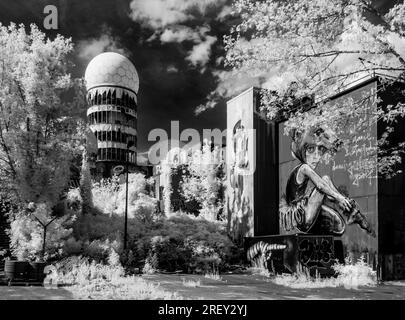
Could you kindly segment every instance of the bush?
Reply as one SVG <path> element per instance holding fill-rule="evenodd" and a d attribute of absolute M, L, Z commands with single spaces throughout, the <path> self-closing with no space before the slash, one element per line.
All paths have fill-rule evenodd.
<path fill-rule="evenodd" d="M 159 285 L 149 283 L 142 278 L 131 276 L 125 276 L 124 270 L 117 260 L 118 255 L 114 252 L 110 252 L 109 264 L 101 264 L 88 258 L 80 256 L 74 256 L 61 260 L 49 269 L 53 271 L 52 275 L 47 278 L 60 284 L 69 285 L 66 289 L 71 291 L 75 298 L 83 299 L 112 300 L 117 299 L 121 300 L 126 299 L 182 299 L 175 293 L 171 293 L 159 288 Z"/>
<path fill-rule="evenodd" d="M 71 256 L 73 257 L 66 258 L 55 264 L 56 276 L 54 279 L 60 283 L 64 284 L 75 285 L 73 284 L 85 285 L 94 280 L 102 279 L 108 281 L 112 281 L 124 276 L 125 272 L 121 265 L 115 265 L 101 264 L 86 257 L 78 256 Z"/>
<path fill-rule="evenodd" d="M 75 223 L 73 237 L 65 242 L 64 251 L 68 254 L 81 254 L 98 262 L 107 263 L 112 249 L 120 256 L 120 260 L 129 272 L 133 272 L 136 268 L 142 270 L 146 273 L 152 273 L 158 270 L 173 272 L 179 270 L 186 272 L 208 272 L 216 269 L 225 270 L 229 264 L 240 262 L 241 258 L 240 251 L 227 236 L 225 222 L 211 222 L 204 219 L 179 213 L 166 217 L 161 217 L 154 219 L 143 219 L 139 214 L 134 218 L 128 219 L 128 250 L 124 253 L 122 244 L 124 222 L 123 218 L 115 214 L 110 216 L 101 214 L 81 216 Z"/>
<path fill-rule="evenodd" d="M 344 286 L 346 289 L 357 288 L 360 286 L 375 286 L 377 283 L 377 277 L 376 273 L 366 262 L 364 256 L 361 256 L 356 263 L 352 263 L 352 261 L 348 258 L 346 259 L 345 264 L 337 264 L 333 266 L 334 269 L 338 275 L 337 278 L 337 282 Z"/>
<path fill-rule="evenodd" d="M 113 214 L 117 208 L 118 198 L 118 193 L 121 191 L 122 187 L 119 183 L 117 175 L 112 177 L 114 178 L 108 179 L 103 179 L 99 182 L 93 183 L 92 188 L 92 197 L 94 208 L 98 212 L 106 214 Z"/>
<path fill-rule="evenodd" d="M 148 226 L 147 232 L 137 238 L 131 238 L 130 247 L 134 253 L 137 261 L 141 263 L 140 267 L 145 266 L 149 273 L 152 270 L 162 270 L 172 272 L 179 270 L 186 272 L 196 272 L 200 273 L 207 272 L 217 269 L 223 270 L 227 268 L 229 264 L 241 262 L 242 258 L 238 249 L 228 237 L 226 233 L 226 225 L 222 222 L 211 222 L 201 218 L 193 217 L 183 213 L 176 213 L 167 218 L 162 219 L 155 223 Z"/>
<path fill-rule="evenodd" d="M 82 214 L 82 201 L 79 189 L 71 189 L 67 194 L 65 202 L 65 218 L 55 220 L 53 227 L 49 231 L 49 241 L 47 250 L 51 256 L 61 258 L 74 255 L 80 255 L 96 263 L 107 264 L 123 264 L 128 272 L 133 272 L 137 269 L 142 270 L 146 273 L 152 273 L 157 270 L 172 272 L 179 270 L 186 272 L 199 272 L 204 273 L 227 269 L 229 264 L 240 262 L 241 258 L 240 251 L 227 236 L 225 222 L 209 221 L 201 217 L 196 217 L 180 213 L 175 213 L 165 216 L 157 211 L 157 200 L 146 194 L 147 181 L 142 174 L 131 174 L 129 179 L 128 224 L 128 249 L 124 252 L 123 245 L 125 189 L 115 178 L 95 183 L 92 190 L 94 208 L 87 214 Z M 13 225 L 14 239 L 18 251 L 31 258 L 35 257 L 41 250 L 42 240 L 41 226 L 30 218 L 22 215 Z"/>
<path fill-rule="evenodd" d="M 346 258 L 346 264 L 336 264 L 332 267 L 336 272 L 335 277 L 328 278 L 312 277 L 307 273 L 301 272 L 294 274 L 284 274 L 273 278 L 273 282 L 277 284 L 287 286 L 293 288 L 312 288 L 335 287 L 343 287 L 347 289 L 356 289 L 360 286 L 373 286 L 377 285 L 377 280 L 376 273 L 365 261 L 364 257 L 362 257 L 355 263 Z"/>

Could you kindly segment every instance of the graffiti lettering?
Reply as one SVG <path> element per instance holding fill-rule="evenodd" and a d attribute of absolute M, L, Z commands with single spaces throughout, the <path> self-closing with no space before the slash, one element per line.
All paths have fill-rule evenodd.
<path fill-rule="evenodd" d="M 259 241 L 250 247 L 247 252 L 247 257 L 248 261 L 250 261 L 254 267 L 258 267 L 267 268 L 267 261 L 271 259 L 271 257 L 272 251 L 283 250 L 287 247 L 285 244 L 272 244 L 261 241 Z"/>
<path fill-rule="evenodd" d="M 310 268 L 313 267 L 324 267 L 328 264 L 331 263 L 334 257 L 333 254 L 333 245 L 331 241 L 325 238 L 306 238 L 301 241 L 299 245 L 299 249 L 300 261 L 303 265 Z"/>

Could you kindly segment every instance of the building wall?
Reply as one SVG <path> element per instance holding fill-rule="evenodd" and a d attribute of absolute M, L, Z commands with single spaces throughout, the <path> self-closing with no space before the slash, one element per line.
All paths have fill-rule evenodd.
<path fill-rule="evenodd" d="M 104 177 L 110 177 L 113 166 L 122 165 L 128 160 L 132 168 L 136 162 L 137 128 L 137 103 L 136 94 L 130 90 L 106 86 L 108 87 L 97 87 L 89 89 L 87 98 L 89 107 L 87 112 L 88 122 L 91 130 L 97 138 L 98 149 L 96 159 L 97 175 Z M 127 143 L 132 142 L 134 145 L 127 150 Z"/>
<path fill-rule="evenodd" d="M 357 256 L 361 253 L 366 253 L 366 257 L 372 263 L 376 264 L 378 248 L 378 218 L 377 195 L 378 191 L 376 163 L 377 155 L 376 150 L 372 151 L 365 151 L 369 145 L 376 146 L 377 140 L 377 125 L 370 123 L 365 130 L 351 127 L 356 133 L 358 148 L 353 154 L 347 155 L 345 149 L 339 152 L 327 163 L 320 164 L 315 171 L 321 176 L 327 175 L 330 176 L 335 186 L 343 192 L 347 192 L 348 196 L 359 204 L 361 211 L 377 232 L 377 238 L 373 238 L 356 224 L 346 225 L 346 229 L 344 233 L 340 238 L 343 243 L 345 255 L 353 254 Z M 294 159 L 291 153 L 291 137 L 284 134 L 284 123 L 280 123 L 278 128 L 279 140 L 279 190 L 280 200 L 285 193 L 287 181 L 292 170 L 299 164 L 298 160 Z M 377 81 L 372 82 L 333 100 L 333 103 L 341 103 L 349 97 L 355 99 L 359 99 L 365 94 L 376 89 Z M 375 101 L 366 101 L 364 107 L 364 115 L 362 115 L 364 121 L 369 122 L 367 114 L 375 111 L 377 106 Z M 365 171 L 366 166 L 364 164 L 366 160 L 375 165 Z M 280 234 L 286 234 L 288 233 L 280 224 Z"/>
<path fill-rule="evenodd" d="M 255 160 L 254 185 L 254 235 L 259 236 L 279 234 L 278 193 L 278 154 L 277 150 L 278 134 L 276 123 L 263 120 L 256 112 L 254 115 L 255 141 Z M 259 92 L 257 89 L 256 99 L 254 99 L 254 104 L 256 111 L 260 111 Z"/>
<path fill-rule="evenodd" d="M 253 215 L 254 207 L 254 181 L 255 159 L 255 143 L 253 135 L 254 93 L 253 87 L 228 102 L 227 105 L 227 128 L 226 169 L 227 179 L 226 204 L 225 208 L 228 218 L 228 230 L 232 237 L 237 240 L 242 241 L 243 237 L 254 236 L 254 219 Z"/>
<path fill-rule="evenodd" d="M 396 166 L 395 170 L 402 170 L 402 172 L 388 179 L 384 176 L 379 177 L 378 189 L 379 195 L 378 207 L 379 217 L 379 248 L 382 277 L 385 279 L 405 279 L 405 173 L 405 162 L 402 156 L 402 163 Z M 381 108 L 390 105 L 395 105 L 399 102 L 405 103 L 403 92 L 405 85 L 399 83 L 388 86 L 379 85 L 379 96 L 381 99 Z M 390 135 L 390 143 L 387 147 L 389 148 L 394 147 L 405 141 L 405 118 L 399 118 L 397 122 L 393 125 L 394 130 Z M 378 136 L 381 137 L 387 127 L 382 122 L 378 127 Z"/>

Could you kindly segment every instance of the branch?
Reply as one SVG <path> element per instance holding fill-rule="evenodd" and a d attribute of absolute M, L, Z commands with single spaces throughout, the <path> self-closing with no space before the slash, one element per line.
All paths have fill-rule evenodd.
<path fill-rule="evenodd" d="M 10 167 L 12 174 L 13 179 L 15 179 L 16 175 L 16 171 L 13 164 L 10 153 L 10 151 L 5 141 L 3 134 L 3 130 L 0 122 L 0 133 L 1 145 L 3 149 L 6 154 L 8 159 L 8 163 Z"/>

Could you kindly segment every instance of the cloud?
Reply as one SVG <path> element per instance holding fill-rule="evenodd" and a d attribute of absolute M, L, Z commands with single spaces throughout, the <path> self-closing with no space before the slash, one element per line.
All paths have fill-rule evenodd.
<path fill-rule="evenodd" d="M 200 32 L 184 26 L 179 26 L 175 28 L 165 29 L 164 31 L 160 36 L 160 40 L 162 43 L 175 42 L 180 43 L 187 40 L 196 42 L 200 42 L 201 40 Z"/>
<path fill-rule="evenodd" d="M 170 1 L 158 0 L 149 0 L 145 1 L 139 0 L 133 0 L 130 5 L 131 13 L 130 15 L 133 20 L 142 22 L 145 25 L 154 29 L 161 28 L 171 24 L 184 22 L 188 19 L 187 15 L 181 9 L 177 3 L 179 1 L 175 1 L 169 0 Z"/>
<path fill-rule="evenodd" d="M 203 72 L 210 58 L 213 44 L 217 42 L 218 38 L 214 35 L 207 35 L 211 30 L 214 21 L 222 23 L 231 12 L 230 0 L 132 0 L 130 7 L 131 11 L 130 16 L 133 20 L 139 22 L 142 26 L 156 30 L 153 34 L 146 42 L 153 42 L 158 39 L 162 44 L 171 43 L 182 43 L 189 40 L 195 44 L 191 49 L 183 47 L 183 51 L 187 53 L 186 60 L 195 67 L 201 67 Z"/>
<path fill-rule="evenodd" d="M 168 73 L 178 73 L 178 71 L 179 71 L 177 67 L 173 65 L 169 65 L 166 70 Z"/>
<path fill-rule="evenodd" d="M 78 58 L 85 60 L 90 60 L 97 55 L 103 52 L 108 51 L 113 51 L 124 55 L 128 55 L 128 52 L 119 45 L 118 41 L 114 39 L 111 35 L 107 34 L 102 34 L 99 38 L 95 38 L 84 40 L 78 42 Z"/>
<path fill-rule="evenodd" d="M 197 115 L 209 109 L 215 108 L 219 102 L 223 99 L 228 99 L 233 97 L 239 94 L 245 90 L 251 87 L 262 87 L 264 83 L 271 75 L 265 74 L 258 76 L 251 76 L 248 74 L 244 74 L 233 71 L 218 70 L 213 72 L 217 80 L 218 84 L 215 90 L 210 92 L 207 97 L 207 101 L 195 108 L 194 112 Z"/>
<path fill-rule="evenodd" d="M 169 25 L 183 23 L 187 21 L 195 19 L 199 15 L 206 15 L 210 9 L 216 12 L 217 16 L 221 15 L 222 9 L 229 0 L 132 0 L 130 7 L 131 11 L 130 16 L 133 20 L 140 22 L 144 25 L 154 29 L 163 28 Z"/>
<path fill-rule="evenodd" d="M 223 7 L 221 11 L 220 11 L 218 15 L 218 19 L 221 21 L 225 20 L 228 16 L 232 15 L 232 12 L 233 10 L 231 6 L 227 6 L 227 5 Z"/>
<path fill-rule="evenodd" d="M 204 41 L 194 46 L 190 52 L 186 60 L 190 61 L 194 66 L 200 65 L 201 66 L 205 66 L 209 60 L 211 52 L 211 46 L 217 41 L 217 37 L 207 35 Z"/>

